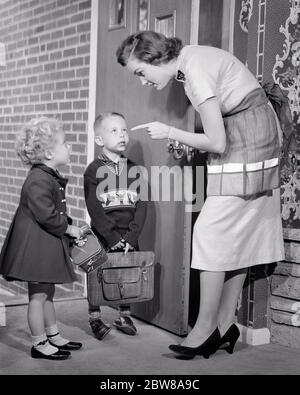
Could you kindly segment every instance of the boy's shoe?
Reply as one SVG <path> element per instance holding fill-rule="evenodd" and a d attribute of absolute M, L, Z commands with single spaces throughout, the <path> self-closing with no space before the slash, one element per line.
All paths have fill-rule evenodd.
<path fill-rule="evenodd" d="M 132 336 L 136 335 L 137 331 L 136 327 L 134 326 L 133 322 L 129 316 L 120 316 L 119 319 L 115 320 L 114 325 L 117 329 L 127 334 Z"/>
<path fill-rule="evenodd" d="M 99 318 L 91 320 L 90 321 L 90 325 L 93 332 L 93 333 L 98 340 L 101 340 L 110 332 L 111 328 L 111 327 L 107 325 Z"/>

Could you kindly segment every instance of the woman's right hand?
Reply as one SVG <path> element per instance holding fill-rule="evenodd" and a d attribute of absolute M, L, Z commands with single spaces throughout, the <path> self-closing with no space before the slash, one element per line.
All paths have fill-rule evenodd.
<path fill-rule="evenodd" d="M 80 239 L 82 236 L 82 232 L 81 228 L 73 225 L 68 225 L 68 227 L 65 233 L 72 237 L 76 239 Z"/>
<path fill-rule="evenodd" d="M 155 121 L 156 122 L 151 122 L 146 124 L 142 124 L 131 128 L 132 131 L 140 129 L 146 129 L 148 133 L 152 139 L 168 139 L 170 136 L 170 132 L 172 128 L 172 127 L 164 123 Z"/>

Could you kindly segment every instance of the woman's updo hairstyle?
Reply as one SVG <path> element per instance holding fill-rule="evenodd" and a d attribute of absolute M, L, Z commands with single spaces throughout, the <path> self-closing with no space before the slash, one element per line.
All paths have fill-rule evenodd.
<path fill-rule="evenodd" d="M 123 66 L 126 66 L 128 60 L 132 55 L 140 61 L 154 65 L 159 65 L 170 61 L 177 58 L 182 48 L 182 41 L 177 38 L 168 38 L 162 34 L 152 31 L 144 31 L 142 32 L 133 34 L 124 40 L 117 50 L 116 54 L 118 62 Z"/>

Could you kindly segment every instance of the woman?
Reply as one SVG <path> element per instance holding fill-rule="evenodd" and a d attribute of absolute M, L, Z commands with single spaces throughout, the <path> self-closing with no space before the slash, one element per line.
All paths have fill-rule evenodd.
<path fill-rule="evenodd" d="M 117 50 L 118 62 L 139 78 L 143 84 L 161 90 L 174 78 L 182 82 L 186 93 L 195 110 L 199 112 L 204 134 L 193 134 L 159 122 L 152 122 L 133 129 L 146 128 L 153 139 L 173 139 L 202 151 L 208 151 L 208 173 L 207 198 L 194 227 L 192 268 L 200 270 L 200 310 L 195 326 L 181 345 L 171 345 L 170 349 L 179 354 L 179 358 L 190 359 L 197 355 L 202 355 L 207 358 L 223 345 L 229 343 L 227 351 L 231 353 L 240 333 L 234 322 L 237 303 L 249 266 L 273 262 L 284 259 L 284 251 L 280 210 L 279 179 L 279 165 L 280 139 L 276 116 L 257 80 L 241 62 L 227 51 L 207 46 L 183 46 L 178 38 L 168 38 L 155 32 L 146 31 L 128 36 Z"/>

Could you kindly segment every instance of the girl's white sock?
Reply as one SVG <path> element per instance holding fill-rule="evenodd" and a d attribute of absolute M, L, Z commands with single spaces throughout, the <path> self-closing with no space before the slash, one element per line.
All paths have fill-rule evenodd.
<path fill-rule="evenodd" d="M 48 338 L 51 342 L 52 343 L 57 346 L 62 346 L 68 343 L 69 341 L 69 340 L 62 337 L 59 332 L 56 324 L 52 325 L 52 326 L 45 328 L 46 332 Z"/>
<path fill-rule="evenodd" d="M 58 351 L 58 348 L 55 347 L 51 345 L 50 344 L 47 338 L 46 333 L 43 334 L 38 336 L 32 336 L 32 342 L 35 349 L 46 355 L 50 355 L 53 354 Z"/>

